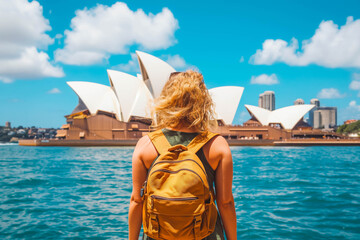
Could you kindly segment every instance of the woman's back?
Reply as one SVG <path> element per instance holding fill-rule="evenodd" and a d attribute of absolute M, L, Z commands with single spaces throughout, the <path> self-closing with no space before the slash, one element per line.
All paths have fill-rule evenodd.
<path fill-rule="evenodd" d="M 199 132 L 203 132 L 208 130 L 214 121 L 214 108 L 211 97 L 205 85 L 201 74 L 193 71 L 187 71 L 172 74 L 166 83 L 159 97 L 155 100 L 156 104 L 153 110 L 155 114 L 154 127 L 158 129 L 162 129 L 166 128 L 165 133 L 173 144 L 180 143 L 186 143 Z M 210 180 L 210 187 L 215 183 L 216 200 L 227 239 L 236 239 L 236 216 L 232 188 L 233 167 L 231 153 L 230 149 L 225 139 L 221 135 L 213 138 L 204 145 L 198 154 L 204 154 L 200 158 L 203 162 Z M 140 193 L 147 176 L 148 170 L 153 162 L 159 154 L 148 136 L 144 136 L 138 142 L 134 150 L 132 162 L 133 188 L 130 202 L 129 213 L 129 239 L 138 239 L 139 234 L 141 227 L 141 218 L 143 207 L 143 199 Z M 219 233 L 215 231 L 215 236 Z"/>
<path fill-rule="evenodd" d="M 202 151 L 206 158 L 208 163 L 215 172 L 216 167 L 217 168 L 222 155 L 231 153 L 226 141 L 223 137 L 219 136 L 212 139 L 207 143 L 203 146 Z M 152 163 L 158 155 L 158 153 L 148 136 L 143 136 L 139 141 L 138 145 L 141 146 L 141 151 L 145 153 L 142 154 L 144 166 L 149 169 Z M 182 142 L 187 145 L 190 141 L 189 140 L 196 136 L 199 132 L 189 131 L 185 131 L 190 129 L 184 128 L 176 131 L 165 128 L 165 133 L 168 140 L 172 142 L 169 143 Z"/>
<path fill-rule="evenodd" d="M 173 146 L 180 144 L 186 146 L 200 133 L 196 132 L 187 132 L 177 131 L 168 129 L 164 128 L 166 129 L 161 129 L 170 145 Z M 208 180 L 208 183 L 211 189 L 213 189 L 215 177 L 215 170 L 211 167 L 206 158 L 202 147 L 196 154 L 198 156 L 202 163 L 205 169 Z M 205 238 L 207 240 L 211 240 L 224 239 L 224 234 L 221 222 L 221 219 L 219 215 L 218 215 L 214 232 L 212 234 Z M 147 239 L 151 240 L 153 239 L 149 237 L 144 234 L 144 238 L 142 239 Z"/>

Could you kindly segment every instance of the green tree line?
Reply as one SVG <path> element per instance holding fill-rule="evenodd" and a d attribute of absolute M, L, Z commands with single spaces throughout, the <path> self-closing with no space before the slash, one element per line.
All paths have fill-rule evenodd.
<path fill-rule="evenodd" d="M 355 133 L 360 132 L 360 120 L 357 121 L 350 124 L 344 124 L 339 127 L 338 126 L 337 133 L 343 134 L 344 133 L 346 134 L 351 133 Z"/>

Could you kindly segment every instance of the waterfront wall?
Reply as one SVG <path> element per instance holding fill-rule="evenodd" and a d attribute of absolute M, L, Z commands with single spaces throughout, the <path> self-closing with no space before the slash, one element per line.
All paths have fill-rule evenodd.
<path fill-rule="evenodd" d="M 347 140 L 343 139 L 333 140 L 330 139 L 326 140 L 318 140 L 314 139 L 302 140 L 285 140 L 281 141 L 267 140 L 241 140 L 227 139 L 229 146 L 360 146 L 360 140 Z M 135 146 L 138 140 L 139 139 L 113 140 L 41 140 L 38 139 L 34 140 L 19 140 L 19 145 L 24 146 L 69 146 L 74 147 L 85 146 L 89 147 L 100 146 Z"/>

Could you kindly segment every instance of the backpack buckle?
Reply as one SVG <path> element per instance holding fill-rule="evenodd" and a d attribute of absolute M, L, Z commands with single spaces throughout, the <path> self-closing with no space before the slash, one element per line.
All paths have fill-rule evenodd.
<path fill-rule="evenodd" d="M 195 216 L 194 218 L 194 222 L 195 226 L 199 226 L 201 223 L 201 221 L 202 219 L 200 215 L 199 216 Z"/>
<path fill-rule="evenodd" d="M 202 219 L 201 215 L 197 215 L 199 216 L 195 216 L 194 219 L 194 231 L 195 239 L 200 239 L 200 228 L 202 220 Z"/>
<path fill-rule="evenodd" d="M 152 233 L 157 237 L 158 237 L 159 231 L 159 225 L 158 220 L 156 215 L 152 213 L 150 213 L 150 217 L 152 228 Z"/>
<path fill-rule="evenodd" d="M 144 198 L 145 192 L 145 188 L 147 184 L 147 182 L 146 180 L 143 184 L 142 188 L 140 190 L 140 195 L 142 199 L 144 199 L 143 196 Z"/>
<path fill-rule="evenodd" d="M 168 149 L 169 152 L 179 152 L 186 151 L 189 149 L 185 146 L 180 144 L 173 146 Z"/>

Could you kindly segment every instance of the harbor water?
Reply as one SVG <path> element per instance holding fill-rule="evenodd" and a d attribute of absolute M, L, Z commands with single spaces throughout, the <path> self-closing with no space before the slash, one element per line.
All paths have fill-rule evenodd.
<path fill-rule="evenodd" d="M 128 235 L 127 217 L 129 200 L 132 186 L 131 175 L 131 159 L 133 148 L 129 147 L 75 147 L 23 147 L 15 145 L 0 145 L 0 239 L 127 239 Z M 234 176 L 233 191 L 236 204 L 238 235 L 240 239 L 360 239 L 360 147 L 232 147 L 234 166 Z"/>

